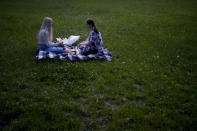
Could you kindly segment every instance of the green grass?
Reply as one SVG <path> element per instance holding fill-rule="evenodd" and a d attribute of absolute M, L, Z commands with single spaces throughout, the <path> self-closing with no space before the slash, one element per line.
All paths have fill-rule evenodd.
<path fill-rule="evenodd" d="M 197 0 L 75 0 L 30 0 L 1 0 L 0 3 L 0 111 L 0 130 L 112 130 L 197 130 L 197 33 Z M 56 61 L 48 60 L 37 63 L 35 61 L 35 51 L 38 46 L 37 36 L 42 20 L 46 16 L 53 18 L 54 22 L 54 38 L 59 37 L 67 37 L 70 35 L 81 35 L 80 41 L 82 41 L 88 36 L 89 32 L 85 27 L 85 19 L 90 18 L 95 19 L 98 28 L 102 34 L 105 47 L 109 49 L 114 57 L 114 61 L 110 62 L 98 60 L 70 62 L 71 61 Z"/>

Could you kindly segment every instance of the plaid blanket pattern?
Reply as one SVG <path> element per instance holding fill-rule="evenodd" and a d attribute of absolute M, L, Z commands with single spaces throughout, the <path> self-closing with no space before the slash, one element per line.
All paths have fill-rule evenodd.
<path fill-rule="evenodd" d="M 83 60 L 96 59 L 103 59 L 108 61 L 112 61 L 113 59 L 112 55 L 111 54 L 108 50 L 109 49 L 104 48 L 101 50 L 103 51 L 96 54 L 91 54 L 86 56 L 81 54 L 76 55 L 64 53 L 57 54 L 52 52 L 44 51 L 38 51 L 38 55 L 37 53 L 36 58 L 37 61 L 49 58 L 52 59 L 68 60 L 73 61 L 80 60 L 85 61 Z"/>

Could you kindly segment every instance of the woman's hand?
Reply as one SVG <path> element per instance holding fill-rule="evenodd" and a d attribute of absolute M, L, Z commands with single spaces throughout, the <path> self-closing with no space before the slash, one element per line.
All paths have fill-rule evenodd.
<path fill-rule="evenodd" d="M 79 45 L 78 43 L 78 48 L 79 48 L 83 45 L 87 45 L 85 46 L 89 45 L 89 42 L 88 41 L 85 41 L 81 42 Z"/>
<path fill-rule="evenodd" d="M 81 42 L 79 45 L 78 43 L 78 48 L 79 48 L 83 45 L 85 45 L 85 41 Z"/>
<path fill-rule="evenodd" d="M 63 47 L 64 47 L 64 46 L 63 42 L 61 42 L 57 44 L 59 45 L 57 46 Z"/>
<path fill-rule="evenodd" d="M 83 45 L 81 43 L 76 46 L 79 48 Z"/>

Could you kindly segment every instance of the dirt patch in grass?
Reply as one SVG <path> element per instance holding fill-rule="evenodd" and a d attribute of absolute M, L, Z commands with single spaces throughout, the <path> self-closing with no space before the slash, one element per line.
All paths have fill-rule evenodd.
<path fill-rule="evenodd" d="M 105 99 L 104 102 L 105 106 L 112 107 L 112 110 L 115 110 L 119 108 L 120 106 L 120 105 L 116 103 L 115 99 L 109 98 L 107 99 Z"/>
<path fill-rule="evenodd" d="M 148 100 L 144 97 L 140 98 L 142 97 L 138 98 L 136 98 L 136 103 L 140 105 L 145 106 L 147 101 Z"/>

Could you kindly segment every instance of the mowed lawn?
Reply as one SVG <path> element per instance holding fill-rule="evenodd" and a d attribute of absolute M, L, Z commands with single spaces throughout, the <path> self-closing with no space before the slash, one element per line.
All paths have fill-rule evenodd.
<path fill-rule="evenodd" d="M 0 3 L 0 130 L 113 130 L 197 130 L 197 0 L 74 0 L 1 0 Z M 110 50 L 115 60 L 111 62 L 101 60 L 79 61 L 74 62 L 54 60 L 47 60 L 36 63 L 35 58 L 36 49 L 38 45 L 37 37 L 42 21 L 45 16 L 53 18 L 54 22 L 54 42 L 56 37 L 67 37 L 71 35 L 80 35 L 81 37 L 78 43 L 86 39 L 89 33 L 85 26 L 85 20 L 93 17 L 99 30 L 102 34 L 105 47 Z"/>

